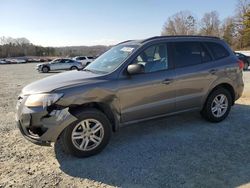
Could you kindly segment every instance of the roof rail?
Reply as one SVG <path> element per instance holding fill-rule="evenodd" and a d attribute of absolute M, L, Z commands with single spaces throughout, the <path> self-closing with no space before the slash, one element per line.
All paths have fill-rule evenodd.
<path fill-rule="evenodd" d="M 128 40 L 121 42 L 115 45 L 115 46 L 118 45 L 129 42 L 133 41 L 135 40 Z"/>
<path fill-rule="evenodd" d="M 172 38 L 180 38 L 178 37 L 182 38 L 180 37 L 195 38 L 206 38 L 221 39 L 218 37 L 214 36 L 210 36 L 194 35 L 167 35 L 165 36 L 156 36 L 149 38 L 146 39 L 141 42 L 142 43 L 144 43 L 151 40 L 157 39 Z"/>

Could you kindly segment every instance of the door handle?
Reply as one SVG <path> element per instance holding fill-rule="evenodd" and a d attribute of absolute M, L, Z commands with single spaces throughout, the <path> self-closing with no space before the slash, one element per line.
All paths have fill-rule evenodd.
<path fill-rule="evenodd" d="M 214 74 L 219 70 L 217 69 L 212 69 L 210 70 L 209 71 L 210 74 Z"/>
<path fill-rule="evenodd" d="M 169 84 L 174 80 L 170 79 L 164 79 L 166 80 L 162 81 L 162 84 L 168 85 Z"/>

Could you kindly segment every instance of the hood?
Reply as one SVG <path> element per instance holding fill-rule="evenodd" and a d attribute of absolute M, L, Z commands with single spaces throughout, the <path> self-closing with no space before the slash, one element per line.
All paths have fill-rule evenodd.
<path fill-rule="evenodd" d="M 34 82 L 30 84 L 23 88 L 22 93 L 24 95 L 39 93 L 43 93 L 50 92 L 56 89 L 73 85 L 84 84 L 86 84 L 94 80 L 92 79 L 94 78 L 101 77 L 102 75 L 84 71 L 68 71 L 70 72 L 61 73 L 51 76 L 45 78 Z"/>
<path fill-rule="evenodd" d="M 40 63 L 35 66 L 38 66 L 47 65 L 51 63 Z"/>

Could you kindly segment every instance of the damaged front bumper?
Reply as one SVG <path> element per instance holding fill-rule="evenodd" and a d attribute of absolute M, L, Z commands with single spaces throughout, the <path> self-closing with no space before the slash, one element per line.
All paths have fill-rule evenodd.
<path fill-rule="evenodd" d="M 51 142 L 55 142 L 65 127 L 69 125 L 73 122 L 77 120 L 77 118 L 70 114 L 67 108 L 53 110 L 49 110 L 45 107 L 46 108 L 40 107 L 35 107 L 29 108 L 24 105 L 26 97 L 19 97 L 17 108 L 17 112 L 16 117 L 17 125 L 20 131 L 25 138 L 35 144 L 40 145 L 49 146 Z"/>

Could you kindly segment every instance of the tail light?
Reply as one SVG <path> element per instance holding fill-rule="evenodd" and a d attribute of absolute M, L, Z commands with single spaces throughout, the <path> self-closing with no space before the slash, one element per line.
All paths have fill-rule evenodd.
<path fill-rule="evenodd" d="M 239 66 L 239 69 L 242 70 L 243 70 L 244 66 L 244 62 L 242 60 L 238 60 L 237 62 Z"/>

